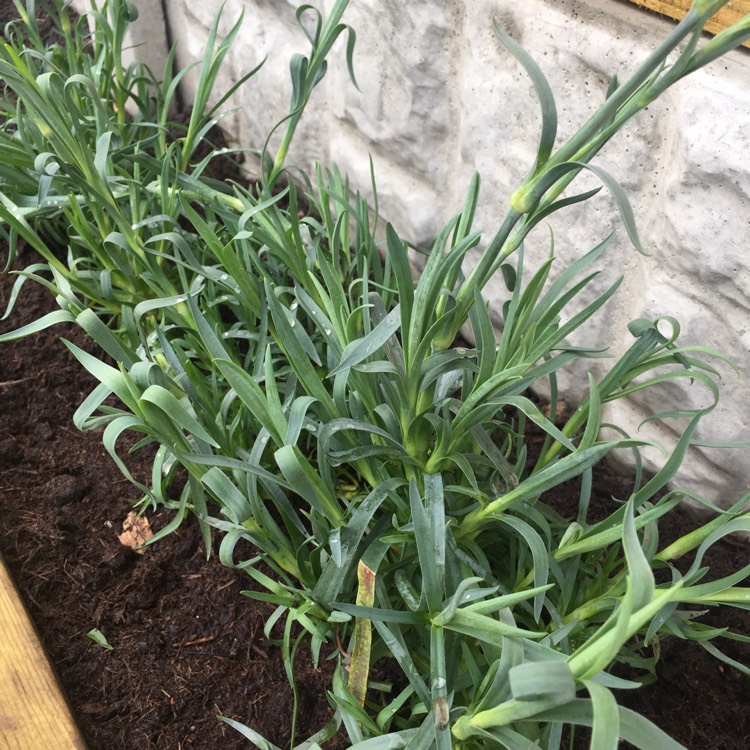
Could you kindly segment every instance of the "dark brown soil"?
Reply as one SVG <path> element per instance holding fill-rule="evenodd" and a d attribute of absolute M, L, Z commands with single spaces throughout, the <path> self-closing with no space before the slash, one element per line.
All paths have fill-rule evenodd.
<path fill-rule="evenodd" d="M 57 339 L 62 335 L 93 352 L 82 333 L 71 327 L 58 327 L 28 339 L 0 346 L 0 547 L 35 622 L 91 750 L 106 749 L 212 750 L 251 747 L 249 743 L 215 718 L 220 713 L 248 724 L 277 744 L 289 746 L 293 702 L 279 650 L 263 636 L 263 624 L 273 609 L 238 594 L 251 583 L 245 575 L 222 567 L 214 555 L 208 562 L 195 525 L 189 521 L 175 534 L 137 555 L 117 540 L 135 494 L 102 447 L 100 434 L 81 434 L 72 425 L 72 413 L 95 384 Z M 750 679 L 719 663 L 697 645 L 674 640 L 663 644 L 658 683 L 623 697 L 624 704 L 645 714 L 686 746 L 696 750 L 746 750 L 750 745 Z M 304 653 L 296 662 L 302 712 L 296 735 L 300 740 L 324 725 L 333 713 L 325 696 L 331 669 L 314 668 Z M 18 309 L 0 330 L 15 328 L 55 308 L 43 289 L 28 283 Z M 747 563 L 747 544 L 726 543 L 710 558 L 718 576 Z M 623 497 L 622 480 L 614 474 L 601 476 L 595 502 L 605 505 L 612 495 Z M 750 633 L 750 613 L 727 609 L 712 619 Z M 684 515 L 662 533 L 675 536 L 695 526 L 695 521 Z M 136 455 L 130 463 L 135 474 L 147 481 L 150 457 Z M 85 636 L 91 628 L 100 628 L 114 648 L 108 652 Z M 4 309 L 13 279 L 4 274 L 0 280 L 0 307 Z M 724 642 L 728 654 L 749 661 L 748 649 Z M 0 22 L 13 15 L 10 0 L 0 0 Z M 169 518 L 163 511 L 149 517 L 156 530 Z M 30 256 L 18 258 L 17 268 L 32 262 Z M 577 502 L 575 488 L 569 502 Z"/>

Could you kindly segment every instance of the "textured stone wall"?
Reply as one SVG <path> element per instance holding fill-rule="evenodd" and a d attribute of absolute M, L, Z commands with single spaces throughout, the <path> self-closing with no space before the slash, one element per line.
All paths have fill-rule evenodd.
<path fill-rule="evenodd" d="M 289 159 L 308 170 L 315 161 L 336 162 L 358 188 L 368 193 L 370 154 L 374 160 L 381 210 L 406 239 L 427 243 L 461 206 L 468 181 L 476 169 L 482 174 L 482 190 L 476 225 L 491 234 L 502 216 L 509 196 L 532 164 L 540 120 L 530 81 L 492 33 L 492 18 L 526 48 L 546 73 L 558 100 L 560 139 L 572 134 L 603 98 L 611 73 L 623 79 L 669 30 L 673 23 L 617 0 L 443 0 L 353 0 L 344 18 L 358 31 L 355 65 L 360 91 L 349 84 L 341 41 L 332 54 L 329 73 L 314 94 Z M 742 371 L 739 376 L 723 365 L 722 403 L 706 422 L 700 436 L 710 439 L 750 438 L 750 54 L 743 49 L 681 82 L 635 121 L 595 160 L 622 181 L 633 203 L 647 257 L 639 255 L 628 242 L 610 198 L 604 192 L 585 207 L 559 214 L 550 221 L 560 266 L 588 250 L 617 226 L 618 236 L 602 260 L 596 289 L 602 289 L 620 274 L 626 278 L 618 294 L 580 340 L 620 353 L 632 342 L 626 326 L 632 318 L 672 315 L 680 320 L 684 342 L 714 346 L 733 357 Z M 240 145 L 257 147 L 287 110 L 290 93 L 288 62 L 291 53 L 308 49 L 293 16 L 298 2 L 279 0 L 228 0 L 221 26 L 226 31 L 244 7 L 244 28 L 229 57 L 217 94 L 267 55 L 265 67 L 234 98 L 238 111 L 223 122 Z M 682 484 L 725 504 L 750 489 L 750 456 L 745 452 L 694 451 L 682 472 Z M 654 436 L 668 443 L 672 434 L 666 425 L 638 426 L 653 412 L 708 402 L 708 395 L 699 385 L 683 385 L 612 405 L 606 418 L 640 435 Z M 202 58 L 208 28 L 221 1 L 168 0 L 168 20 L 181 66 Z M 151 17 L 133 33 L 151 55 L 166 49 L 164 28 Z M 540 227 L 527 243 L 527 262 L 537 262 L 549 252 L 549 227 Z M 563 391 L 570 402 L 580 399 L 587 377 L 581 368 L 563 378 Z M 500 283 L 486 290 L 490 299 L 503 300 Z M 139 0 L 136 4 L 154 12 L 154 4 Z M 317 5 L 327 11 L 333 0 L 321 0 Z"/>

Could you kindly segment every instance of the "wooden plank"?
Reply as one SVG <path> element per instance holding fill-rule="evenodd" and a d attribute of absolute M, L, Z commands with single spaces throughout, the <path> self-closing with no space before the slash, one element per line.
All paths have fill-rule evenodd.
<path fill-rule="evenodd" d="M 744 16 L 750 13 L 750 0 L 732 0 L 724 6 L 709 21 L 706 26 L 706 30 L 714 34 L 726 28 Z M 631 3 L 642 6 L 666 16 L 676 19 L 681 19 L 686 15 L 692 4 L 692 0 L 629 0 Z M 744 44 L 750 47 L 750 40 Z"/>
<path fill-rule="evenodd" d="M 0 558 L 0 747 L 4 750 L 85 750 L 85 745 L 62 694 L 51 666 L 43 650 L 33 625 L 20 599 L 2 558 Z"/>

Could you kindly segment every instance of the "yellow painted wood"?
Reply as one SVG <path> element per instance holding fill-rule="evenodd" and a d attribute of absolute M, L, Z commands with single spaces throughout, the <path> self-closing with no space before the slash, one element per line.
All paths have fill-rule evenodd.
<path fill-rule="evenodd" d="M 52 669 L 42 648 L 32 623 L 20 599 L 2 558 L 0 558 L 0 747 L 4 750 L 85 750 L 85 746 L 62 694 Z"/>
<path fill-rule="evenodd" d="M 706 30 L 714 34 L 726 28 L 744 16 L 750 13 L 750 0 L 731 0 L 707 23 Z M 684 17 L 692 4 L 692 0 L 629 0 L 634 4 L 642 6 L 672 18 L 679 19 Z M 750 46 L 750 41 L 745 43 L 745 46 Z"/>

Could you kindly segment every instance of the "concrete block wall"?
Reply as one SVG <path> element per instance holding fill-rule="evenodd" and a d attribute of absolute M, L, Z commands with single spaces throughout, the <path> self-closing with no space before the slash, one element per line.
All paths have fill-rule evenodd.
<path fill-rule="evenodd" d="M 360 91 L 348 82 L 342 39 L 331 54 L 328 74 L 314 93 L 288 161 L 309 170 L 315 162 L 336 163 L 365 194 L 370 189 L 369 156 L 373 157 L 382 213 L 406 239 L 427 244 L 459 209 L 472 172 L 481 172 L 482 190 L 476 224 L 491 236 L 502 217 L 509 197 L 533 162 L 539 123 L 538 109 L 530 81 L 492 32 L 493 19 L 527 49 L 547 75 L 558 102 L 560 140 L 572 134 L 602 100 L 611 74 L 623 79 L 669 30 L 674 23 L 619 0 L 409 0 L 353 0 L 343 19 L 357 30 L 355 66 Z M 676 316 L 681 325 L 683 343 L 713 346 L 735 359 L 740 376 L 722 365 L 722 401 L 701 429 L 701 438 L 731 440 L 750 437 L 750 52 L 741 49 L 683 81 L 628 126 L 595 160 L 623 183 L 633 204 L 647 257 L 634 251 L 605 191 L 587 205 L 559 214 L 529 238 L 526 253 L 528 265 L 547 257 L 551 227 L 560 267 L 584 253 L 617 227 L 617 237 L 601 261 L 597 290 L 624 274 L 623 287 L 580 339 L 617 355 L 632 343 L 626 324 L 636 317 Z M 258 147 L 287 110 L 290 94 L 288 61 L 292 53 L 309 49 L 295 21 L 295 0 L 227 0 L 221 26 L 225 31 L 244 10 L 244 27 L 228 58 L 216 95 L 267 55 L 266 65 L 233 99 L 237 111 L 223 122 L 238 145 Z M 750 453 L 693 449 L 679 482 L 724 505 L 750 490 Z M 636 434 L 669 442 L 674 436 L 668 425 L 640 424 L 654 412 L 709 402 L 705 389 L 684 384 L 610 405 L 606 418 Z M 202 58 L 208 30 L 221 1 L 167 0 L 166 16 L 181 67 Z M 133 39 L 152 55 L 167 48 L 163 23 L 152 17 L 134 29 Z M 562 378 L 563 393 L 572 404 L 583 396 L 587 372 L 580 367 Z M 485 294 L 499 305 L 504 300 L 502 283 L 488 286 Z M 317 6 L 326 13 L 334 0 L 319 0 Z M 139 0 L 135 4 L 154 13 L 154 4 Z M 605 364 L 595 361 L 591 369 L 600 374 Z M 650 453 L 651 469 L 662 459 Z"/>

